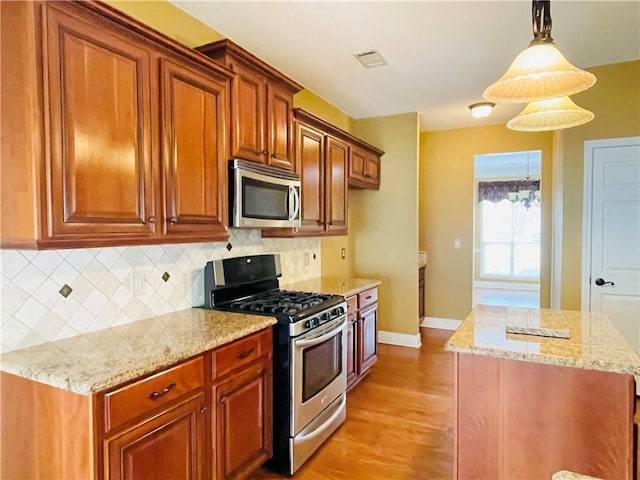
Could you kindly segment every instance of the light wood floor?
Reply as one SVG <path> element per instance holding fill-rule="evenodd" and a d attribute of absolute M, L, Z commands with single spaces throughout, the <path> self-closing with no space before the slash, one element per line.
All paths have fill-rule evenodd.
<path fill-rule="evenodd" d="M 421 328 L 422 348 L 418 349 L 379 344 L 379 361 L 368 376 L 347 395 L 347 420 L 338 430 L 295 475 L 295 480 L 413 480 L 424 479 L 435 480 L 452 478 L 453 455 L 453 354 L 443 351 L 443 345 L 453 332 L 441 330 Z M 282 477 L 262 470 L 253 478 L 260 479 L 274 479 Z"/>

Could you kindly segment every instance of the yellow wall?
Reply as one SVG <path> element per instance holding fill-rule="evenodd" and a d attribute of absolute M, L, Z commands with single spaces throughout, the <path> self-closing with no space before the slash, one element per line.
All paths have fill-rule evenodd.
<path fill-rule="evenodd" d="M 354 120 L 354 135 L 385 151 L 381 164 L 381 185 L 379 191 L 349 190 L 350 212 L 349 242 L 355 255 L 355 271 L 358 276 L 381 279 L 382 283 L 379 289 L 379 330 L 414 335 L 418 334 L 417 256 L 418 246 L 418 213 L 417 208 L 419 141 L 419 124 L 417 112 L 393 116 Z"/>
<path fill-rule="evenodd" d="M 350 133 L 352 132 L 353 124 L 353 119 L 346 114 L 309 90 L 305 89 L 294 95 L 294 107 L 303 109 L 337 127 Z"/>
<path fill-rule="evenodd" d="M 584 144 L 586 140 L 632 136 L 640 135 L 640 61 L 630 62 L 600 66 L 588 69 L 597 76 L 597 83 L 593 88 L 572 97 L 577 104 L 595 113 L 595 119 L 591 122 L 579 127 L 568 129 L 564 132 L 563 209 L 563 228 L 561 305 L 563 309 L 579 310 L 581 306 L 582 216 L 583 205 Z"/>
<path fill-rule="evenodd" d="M 451 319 L 464 319 L 471 309 L 472 297 L 473 261 L 474 155 L 485 154 L 533 150 L 542 150 L 542 197 L 541 282 L 540 293 L 542 306 L 549 306 L 551 230 L 551 175 L 553 136 L 551 132 L 535 133 L 512 132 L 504 124 L 483 127 L 465 128 L 421 133 L 420 156 L 419 240 L 420 250 L 426 250 L 428 255 L 426 274 L 426 316 Z M 461 249 L 454 249 L 454 241 L 458 237 L 461 241 Z"/>
<path fill-rule="evenodd" d="M 132 1 L 126 0 L 105 0 L 106 3 L 154 29 L 176 40 L 189 47 L 194 47 L 225 38 L 221 34 L 211 28 L 165 0 L 148 0 L 144 1 L 136 0 Z"/>

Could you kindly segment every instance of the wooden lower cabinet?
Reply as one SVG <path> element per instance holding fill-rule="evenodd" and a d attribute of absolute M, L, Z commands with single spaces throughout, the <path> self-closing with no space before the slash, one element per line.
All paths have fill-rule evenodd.
<path fill-rule="evenodd" d="M 418 307 L 419 315 L 419 321 L 425 316 L 425 273 L 426 267 L 420 267 L 419 270 L 418 295 L 419 303 Z"/>
<path fill-rule="evenodd" d="M 206 411 L 204 393 L 199 394 L 140 421 L 104 441 L 105 471 L 103 478 L 111 480 L 125 480 L 150 479 L 195 480 L 204 479 L 205 415 Z"/>
<path fill-rule="evenodd" d="M 377 288 L 372 288 L 346 298 L 348 306 L 347 343 L 347 388 L 349 389 L 359 382 L 370 370 L 377 361 L 377 343 L 378 338 L 377 317 Z"/>
<path fill-rule="evenodd" d="M 216 478 L 225 479 L 246 478 L 263 464 L 272 455 L 272 428 L 271 424 L 272 414 L 272 377 L 271 360 L 267 359 L 232 376 L 214 387 L 212 396 L 215 407 L 213 429 L 215 437 L 214 456 L 216 460 Z"/>
<path fill-rule="evenodd" d="M 272 332 L 268 328 L 160 371 L 105 391 L 87 395 L 81 395 L 0 371 L 0 400 L 2 461 L 0 465 L 0 478 L 23 479 L 59 478 L 97 480 L 195 480 L 233 478 L 249 478 L 272 453 Z"/>

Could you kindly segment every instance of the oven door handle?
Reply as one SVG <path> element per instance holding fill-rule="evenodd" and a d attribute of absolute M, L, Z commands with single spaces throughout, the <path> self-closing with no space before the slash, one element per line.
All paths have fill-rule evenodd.
<path fill-rule="evenodd" d="M 308 340 L 295 340 L 295 347 L 306 347 L 321 343 L 330 338 L 343 331 L 346 326 L 346 322 L 342 322 L 338 328 L 332 328 L 329 332 L 318 337 L 313 338 Z"/>

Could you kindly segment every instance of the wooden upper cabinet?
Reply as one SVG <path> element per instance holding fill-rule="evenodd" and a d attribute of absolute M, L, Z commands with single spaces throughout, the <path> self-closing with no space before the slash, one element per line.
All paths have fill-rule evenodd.
<path fill-rule="evenodd" d="M 225 226 L 228 207 L 226 199 L 226 165 L 231 71 L 99 2 L 6 2 L 0 10 L 2 18 L 2 74 L 1 171 L 0 206 L 2 210 L 1 245 L 6 248 L 57 248 L 221 240 L 228 238 Z"/>
<path fill-rule="evenodd" d="M 293 147 L 293 95 L 302 89 L 301 86 L 229 40 L 221 40 L 196 48 L 201 52 L 235 72 L 231 92 L 231 148 L 229 155 L 233 158 L 240 158 L 273 166 L 295 170 L 296 166 Z"/>
<path fill-rule="evenodd" d="M 187 65 L 164 59 L 161 64 L 162 94 L 162 127 L 163 171 L 165 190 L 165 225 L 168 234 L 196 236 L 200 234 L 209 239 L 226 239 L 226 229 L 226 184 L 225 121 L 227 109 L 227 98 L 224 78 L 216 78 L 215 74 L 197 70 Z"/>
<path fill-rule="evenodd" d="M 351 146 L 348 171 L 348 185 L 357 188 L 372 189 L 379 190 L 380 182 L 380 156 L 384 153 L 369 145 L 353 143 Z"/>
<path fill-rule="evenodd" d="M 326 228 L 327 232 L 334 234 L 347 234 L 347 179 L 346 179 L 348 155 L 349 149 L 347 143 L 332 137 L 328 135 L 327 140 L 326 167 L 325 179 L 326 191 L 326 199 L 327 211 L 325 216 Z"/>
<path fill-rule="evenodd" d="M 264 78 L 250 69 L 235 65 L 235 71 L 236 75 L 232 83 L 231 95 L 232 109 L 231 121 L 232 125 L 231 136 L 231 156 L 262 163 L 266 161 L 266 131 L 264 121 L 266 113 L 266 91 Z"/>
<path fill-rule="evenodd" d="M 296 141 L 301 179 L 301 230 L 309 233 L 322 234 L 325 230 L 325 185 L 324 178 L 325 167 L 324 163 L 325 151 L 325 134 L 313 128 L 296 122 L 297 128 L 297 137 Z"/>
<path fill-rule="evenodd" d="M 267 126 L 269 133 L 269 157 L 267 163 L 273 166 L 284 168 L 295 171 L 294 133 L 293 120 L 293 98 L 289 91 L 275 83 L 270 83 L 267 87 Z"/>
<path fill-rule="evenodd" d="M 151 57 L 145 46 L 115 31 L 109 31 L 92 19 L 69 15 L 48 4 L 45 9 L 46 38 L 45 42 L 47 81 L 45 87 L 50 124 L 51 162 L 47 177 L 49 191 L 48 206 L 51 210 L 50 235 L 55 238 L 78 236 L 143 236 L 156 233 L 153 191 L 154 175 L 151 146 Z"/>

